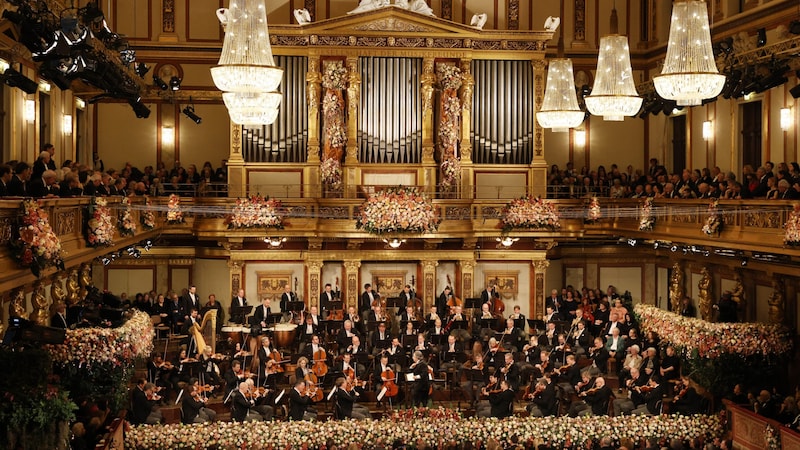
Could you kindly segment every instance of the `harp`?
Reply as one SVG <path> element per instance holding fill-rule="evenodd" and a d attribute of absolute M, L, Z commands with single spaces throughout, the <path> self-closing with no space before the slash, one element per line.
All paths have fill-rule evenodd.
<path fill-rule="evenodd" d="M 197 347 L 197 353 L 202 354 L 205 348 L 209 345 L 212 349 L 212 354 L 216 353 L 215 349 L 216 341 L 216 329 L 217 309 L 209 309 L 204 315 L 200 325 L 196 323 L 189 329 L 189 333 L 194 337 Z"/>

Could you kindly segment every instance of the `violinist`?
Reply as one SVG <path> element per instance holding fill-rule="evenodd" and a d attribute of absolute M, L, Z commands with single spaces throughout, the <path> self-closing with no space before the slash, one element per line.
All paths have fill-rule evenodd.
<path fill-rule="evenodd" d="M 581 381 L 574 387 L 578 398 L 571 403 L 568 410 L 569 417 L 576 417 L 580 414 L 587 412 L 591 407 L 586 401 L 587 394 L 596 392 L 597 382 L 597 378 L 592 378 L 591 372 L 588 370 L 583 370 L 581 373 Z"/>
<path fill-rule="evenodd" d="M 313 318 L 310 314 L 305 316 L 305 323 L 297 328 L 297 339 L 299 343 L 298 348 L 298 353 L 303 353 L 307 345 L 312 342 L 312 338 L 319 335 L 319 330 L 318 325 L 313 324 Z"/>
<path fill-rule="evenodd" d="M 311 397 L 314 392 L 308 389 L 307 383 L 302 379 L 298 379 L 295 383 L 294 387 L 289 393 L 289 420 L 315 420 L 317 416 L 317 412 L 313 405 L 313 400 Z"/>
<path fill-rule="evenodd" d="M 386 322 L 379 322 L 378 325 L 377 330 L 373 332 L 371 340 L 372 355 L 377 355 L 381 353 L 386 349 L 390 347 L 392 338 L 391 334 L 387 330 L 387 326 Z"/>
<path fill-rule="evenodd" d="M 476 346 L 473 349 L 473 357 L 471 361 L 468 361 L 465 367 L 466 375 L 466 380 L 461 385 L 467 401 L 474 404 L 476 398 L 475 393 L 486 385 L 486 381 L 488 376 L 488 372 L 485 367 L 482 356 L 480 344 L 476 342 Z"/>
<path fill-rule="evenodd" d="M 201 373 L 205 383 L 220 387 L 222 386 L 222 381 L 220 377 L 220 371 L 218 366 L 214 361 L 214 356 L 212 353 L 212 349 L 210 346 L 206 346 L 199 358 L 202 364 L 202 371 Z"/>
<path fill-rule="evenodd" d="M 549 382 L 548 379 L 543 377 L 536 381 L 534 390 L 524 399 L 531 401 L 526 407 L 531 417 L 544 417 L 555 416 L 557 412 L 556 410 L 557 402 L 554 384 Z"/>
<path fill-rule="evenodd" d="M 522 330 L 516 327 L 514 319 L 508 318 L 510 319 L 506 319 L 506 327 L 503 332 L 502 340 L 507 346 L 506 348 L 511 349 L 508 346 L 510 346 L 517 351 L 522 351 L 522 347 L 524 346 L 524 341 L 522 337 Z"/>
<path fill-rule="evenodd" d="M 274 415 L 274 408 L 270 404 L 270 400 L 271 390 L 261 387 L 256 387 L 253 380 L 249 378 L 245 381 L 247 385 L 247 395 L 248 399 L 252 400 L 252 405 L 245 421 L 271 421 Z"/>
<path fill-rule="evenodd" d="M 603 377 L 595 378 L 594 387 L 581 392 L 580 396 L 589 408 L 588 408 L 577 413 L 580 415 L 606 415 L 608 411 L 608 403 L 612 394 L 611 389 L 607 386 Z"/>
<path fill-rule="evenodd" d="M 577 385 L 581 380 L 581 370 L 576 361 L 576 355 L 568 355 L 566 358 L 566 364 L 557 369 L 559 384 L 566 394 L 570 395 L 575 392 L 573 386 Z"/>
<path fill-rule="evenodd" d="M 659 369 L 660 374 L 664 380 L 674 380 L 678 378 L 680 373 L 680 360 L 677 356 L 673 346 L 668 346 L 666 349 L 666 354 L 661 363 Z"/>
<path fill-rule="evenodd" d="M 205 407 L 207 400 L 201 396 L 196 384 L 187 388 L 189 393 L 182 398 L 181 405 L 183 423 L 188 424 L 213 422 L 216 417 L 216 412 L 210 409 Z"/>
<path fill-rule="evenodd" d="M 225 392 L 226 398 L 229 393 L 233 390 L 237 388 L 240 383 L 247 380 L 246 375 L 242 369 L 241 361 L 237 360 L 233 360 L 230 369 L 226 371 L 224 375 L 226 386 Z"/>
<path fill-rule="evenodd" d="M 249 356 L 251 356 L 251 353 L 241 346 L 243 345 L 239 342 L 236 342 L 230 352 L 230 358 L 233 360 L 237 360 L 242 362 Z"/>
<path fill-rule="evenodd" d="M 421 351 L 414 351 L 412 356 L 413 362 L 410 366 L 409 369 L 413 375 L 414 382 L 413 393 L 413 406 L 426 407 L 428 403 L 430 384 L 431 383 L 428 366 Z"/>
<path fill-rule="evenodd" d="M 550 355 L 550 359 L 555 368 L 565 364 L 566 360 L 566 356 L 573 354 L 571 347 L 567 341 L 565 334 L 559 334 L 557 340 L 557 345 L 553 349 Z"/>
<path fill-rule="evenodd" d="M 182 348 L 178 354 L 175 357 L 172 362 L 174 369 L 171 373 L 170 377 L 170 381 L 173 386 L 176 386 L 179 381 L 188 382 L 189 380 L 189 370 L 186 364 L 196 362 L 196 359 L 188 357 L 186 349 Z"/>
<path fill-rule="evenodd" d="M 169 397 L 169 392 L 173 387 L 173 386 L 170 380 L 170 376 L 174 368 L 170 362 L 165 362 L 160 355 L 155 355 L 148 363 L 148 380 L 165 390 L 164 397 Z"/>
<path fill-rule="evenodd" d="M 503 361 L 502 356 L 500 356 L 504 353 L 498 341 L 493 337 L 489 339 L 488 344 L 489 348 L 483 359 L 486 366 L 492 370 L 499 369 Z"/>
<path fill-rule="evenodd" d="M 507 382 L 509 388 L 514 391 L 518 391 L 520 386 L 520 372 L 515 362 L 513 353 L 510 352 L 505 354 L 503 366 L 499 368 L 499 377 L 503 380 Z"/>
<path fill-rule="evenodd" d="M 647 381 L 646 377 L 640 376 L 640 372 L 638 368 L 634 368 L 630 370 L 630 378 L 625 383 L 627 390 L 627 398 L 618 398 L 613 401 L 613 406 L 615 415 L 628 414 L 639 406 L 645 403 L 643 395 L 642 387 L 646 385 Z"/>
<path fill-rule="evenodd" d="M 593 344 L 588 350 L 588 358 L 592 360 L 592 366 L 598 369 L 604 375 L 607 371 L 608 367 L 609 353 L 605 346 L 601 337 L 596 337 L 593 342 Z"/>
<path fill-rule="evenodd" d="M 148 383 L 143 379 L 139 379 L 132 395 L 132 410 L 130 416 L 131 423 L 135 425 L 142 424 L 148 424 L 152 425 L 160 423 L 163 418 L 161 411 L 158 405 L 160 398 L 156 393 L 156 386 L 152 383 Z"/>
<path fill-rule="evenodd" d="M 684 375 L 680 379 L 680 383 L 676 387 L 677 391 L 673 398 L 671 412 L 687 415 L 699 414 L 703 412 L 703 397 L 697 393 L 693 386 L 691 386 L 691 380 L 688 376 Z"/>
<path fill-rule="evenodd" d="M 650 378 L 646 389 L 643 388 L 639 388 L 643 396 L 644 402 L 631 411 L 631 415 L 657 415 L 661 414 L 660 408 L 661 402 L 665 393 L 665 386 L 661 383 L 661 379 L 659 375 L 655 375 Z"/>
<path fill-rule="evenodd" d="M 542 350 L 538 352 L 538 356 L 537 360 L 533 363 L 534 371 L 534 377 L 536 378 L 544 376 L 547 372 L 552 372 L 553 365 L 551 364 L 550 357 L 550 352 Z"/>
<path fill-rule="evenodd" d="M 513 403 L 515 396 L 514 391 L 510 387 L 506 380 L 499 380 L 499 388 L 491 391 L 487 390 L 487 388 L 483 388 L 483 393 L 488 396 L 489 409 L 481 408 L 476 411 L 476 417 L 492 417 L 501 418 L 510 417 L 513 413 Z"/>
<path fill-rule="evenodd" d="M 249 390 L 249 386 L 247 382 L 241 382 L 236 391 L 234 391 L 231 397 L 231 418 L 234 422 L 257 421 L 261 420 L 260 416 L 255 412 L 250 409 L 255 405 L 255 401 L 250 397 Z"/>
<path fill-rule="evenodd" d="M 372 418 L 368 408 L 355 402 L 360 395 L 355 390 L 347 377 L 340 377 L 335 381 L 336 391 L 336 408 L 341 417 L 340 418 L 363 419 Z"/>
<path fill-rule="evenodd" d="M 336 339 L 338 344 L 339 354 L 342 354 L 346 352 L 348 347 L 352 344 L 352 338 L 359 335 L 353 327 L 353 322 L 350 320 L 345 320 L 343 323 L 343 328 L 339 330 L 339 332 Z"/>

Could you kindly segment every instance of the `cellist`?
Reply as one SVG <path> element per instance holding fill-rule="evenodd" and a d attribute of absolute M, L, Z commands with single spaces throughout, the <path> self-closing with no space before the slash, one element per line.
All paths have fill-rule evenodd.
<path fill-rule="evenodd" d="M 388 390 L 384 397 L 393 397 L 397 395 L 398 391 L 395 378 L 396 368 L 389 364 L 389 359 L 388 354 L 385 353 L 380 356 L 380 363 L 376 365 L 373 376 L 375 392 L 380 392 L 385 386 Z"/>
<path fill-rule="evenodd" d="M 298 353 L 303 353 L 307 345 L 311 342 L 313 337 L 319 335 L 319 327 L 313 323 L 313 316 L 309 314 L 305 316 L 305 323 L 297 328 L 297 339 L 299 343 L 298 348 Z"/>

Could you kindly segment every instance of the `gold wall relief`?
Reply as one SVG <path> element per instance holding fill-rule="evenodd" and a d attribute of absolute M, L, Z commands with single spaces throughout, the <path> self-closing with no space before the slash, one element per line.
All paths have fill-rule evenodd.
<path fill-rule="evenodd" d="M 775 275 L 772 280 L 773 291 L 770 295 L 768 300 L 769 310 L 769 321 L 774 324 L 782 324 L 785 320 L 785 306 L 784 302 L 785 294 L 785 286 L 782 277 Z"/>
<path fill-rule="evenodd" d="M 306 263 L 309 291 L 308 295 L 309 297 L 308 306 L 318 306 L 318 303 L 321 291 L 320 286 L 321 270 L 324 262 L 318 260 L 306 261 Z"/>
<path fill-rule="evenodd" d="M 162 5 L 162 31 L 165 33 L 175 33 L 175 0 L 163 0 Z"/>
<path fill-rule="evenodd" d="M 270 301 L 279 300 L 283 292 L 285 286 L 293 286 L 293 271 L 284 271 L 276 272 L 272 271 L 268 272 L 256 271 L 257 281 L 257 292 L 259 300 L 260 301 L 267 297 Z"/>
<path fill-rule="evenodd" d="M 538 317 L 544 314 L 545 309 L 545 281 L 546 271 L 550 264 L 548 260 L 544 259 L 539 260 L 535 260 L 532 262 L 535 271 L 534 292 L 533 298 L 530 301 L 530 317 Z"/>
<path fill-rule="evenodd" d="M 358 300 L 360 293 L 358 282 L 359 275 L 360 261 L 354 260 L 349 260 L 343 262 L 344 266 L 346 279 L 346 296 L 345 301 L 346 303 L 345 308 L 352 306 L 358 308 Z"/>
<path fill-rule="evenodd" d="M 507 19 L 507 26 L 509 30 L 519 30 L 519 0 L 508 0 L 507 6 L 508 10 Z"/>
<path fill-rule="evenodd" d="M 681 308 L 682 300 L 685 295 L 684 282 L 685 277 L 683 267 L 679 262 L 675 262 L 672 267 L 672 273 L 670 279 L 670 285 L 669 290 L 671 311 L 675 313 L 679 313 Z"/>

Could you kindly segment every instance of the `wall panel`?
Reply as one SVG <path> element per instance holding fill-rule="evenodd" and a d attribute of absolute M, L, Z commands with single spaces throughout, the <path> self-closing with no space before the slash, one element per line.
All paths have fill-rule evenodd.
<path fill-rule="evenodd" d="M 121 169 L 127 161 L 140 168 L 150 165 L 156 166 L 156 139 L 157 133 L 156 106 L 152 104 L 146 105 L 152 110 L 149 119 L 137 119 L 130 106 L 126 103 L 100 103 L 96 105 L 98 111 L 97 118 L 98 139 L 97 148 L 106 169 L 113 168 Z"/>

